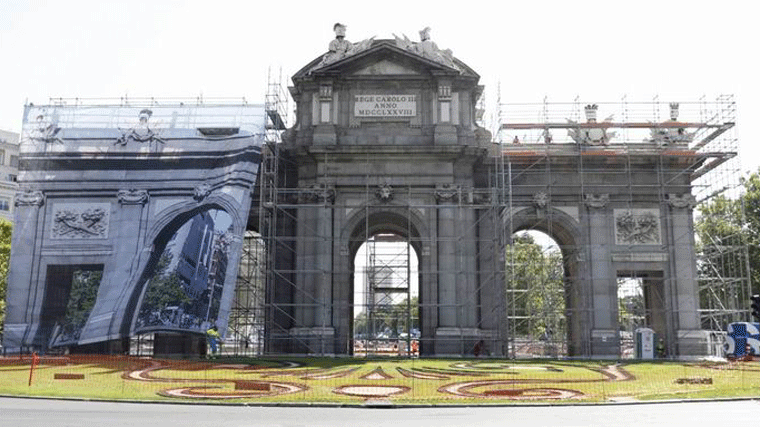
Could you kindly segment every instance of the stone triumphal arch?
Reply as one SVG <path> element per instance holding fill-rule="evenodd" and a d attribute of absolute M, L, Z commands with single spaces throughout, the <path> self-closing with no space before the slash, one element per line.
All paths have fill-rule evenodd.
<path fill-rule="evenodd" d="M 215 324 L 238 349 L 269 353 L 348 355 L 359 351 L 397 354 L 518 356 L 537 353 L 538 345 L 555 355 L 614 358 L 621 356 L 632 325 L 651 328 L 669 355 L 705 355 L 708 337 L 700 322 L 693 215 L 697 180 L 731 157 L 710 145 L 734 124 L 717 118 L 679 120 L 679 104 L 664 104 L 670 119 L 659 119 L 660 102 L 647 107 L 658 114 L 596 121 L 609 105 L 578 105 L 559 116 L 501 122 L 499 139 L 481 126 L 483 89 L 477 72 L 432 41 L 429 27 L 420 32 L 419 42 L 403 37 L 348 42 L 343 25 L 335 24 L 336 37 L 321 54 L 293 75 L 290 93 L 297 106 L 295 125 L 286 129 L 275 105 L 165 105 L 153 102 L 83 109 L 70 105 L 27 106 L 23 139 L 3 346 L 7 350 L 66 348 L 88 351 L 128 351 L 142 346 L 129 338 L 151 335 L 156 353 L 202 352 L 204 331 Z M 561 303 L 552 310 L 533 276 L 517 277 L 513 253 L 516 232 L 539 230 L 556 241 L 561 267 L 550 291 Z M 363 261 L 357 253 L 373 251 L 375 245 L 402 249 L 403 256 L 377 263 Z M 562 330 L 551 330 L 540 317 L 552 315 Z M 622 282 L 636 282 L 634 292 L 623 290 Z M 244 277 L 244 272 L 259 271 L 264 278 Z M 263 242 L 258 250 L 248 243 Z"/>
<path fill-rule="evenodd" d="M 562 255 L 566 329 L 565 355 L 614 358 L 620 355 L 618 284 L 620 277 L 644 277 L 645 326 L 652 327 L 674 355 L 703 354 L 705 342 L 699 319 L 694 250 L 691 178 L 706 159 L 691 149 L 695 124 L 678 121 L 678 105 L 673 105 L 670 121 L 636 125 L 652 129 L 650 140 L 616 142 L 611 120 L 596 123 L 597 105 L 586 105 L 587 122 L 571 121 L 544 125 L 542 140 L 494 144 L 490 133 L 479 125 L 478 101 L 483 91 L 477 72 L 431 41 L 429 29 L 421 31 L 419 43 L 404 38 L 347 42 L 344 27 L 338 26 L 328 52 L 310 62 L 294 75 L 290 91 L 297 104 L 296 123 L 283 134 L 283 143 L 267 147 L 263 167 L 261 229 L 272 255 L 266 327 L 267 352 L 352 354 L 357 335 L 352 322 L 359 309 L 353 297 L 356 249 L 372 234 L 391 233 L 403 237 L 419 259 L 419 321 L 421 354 L 440 355 L 469 354 L 516 355 L 516 344 L 510 309 L 517 299 L 504 284 L 509 265 L 503 254 L 515 231 L 542 230 L 557 241 Z M 551 133 L 566 129 L 571 143 L 553 143 Z"/>

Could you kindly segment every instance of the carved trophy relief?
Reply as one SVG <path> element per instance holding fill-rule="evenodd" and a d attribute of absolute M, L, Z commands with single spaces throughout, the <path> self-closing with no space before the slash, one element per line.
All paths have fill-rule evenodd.
<path fill-rule="evenodd" d="M 54 205 L 53 210 L 52 239 L 104 239 L 108 237 L 108 231 L 110 216 L 110 203 L 63 203 Z"/>
<path fill-rule="evenodd" d="M 659 209 L 624 209 L 620 210 L 616 209 L 614 213 L 616 244 L 623 245 L 661 244 Z"/>

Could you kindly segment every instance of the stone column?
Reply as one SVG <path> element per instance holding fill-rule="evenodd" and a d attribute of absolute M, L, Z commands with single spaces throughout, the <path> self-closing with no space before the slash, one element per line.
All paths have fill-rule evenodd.
<path fill-rule="evenodd" d="M 314 145 L 333 145 L 337 143 L 337 138 L 335 125 L 336 119 L 337 93 L 333 94 L 333 86 L 332 82 L 322 82 L 320 85 L 319 95 L 315 94 L 314 108 L 315 124 L 316 126 L 313 135 L 313 141 Z"/>
<path fill-rule="evenodd" d="M 458 141 L 456 128 L 452 122 L 452 100 L 451 81 L 443 80 L 438 82 L 437 93 L 436 123 L 434 131 L 434 143 L 437 145 L 455 145 Z"/>
<path fill-rule="evenodd" d="M 468 203 L 458 209 L 458 219 L 455 229 L 457 229 L 457 239 L 456 243 L 459 268 L 457 284 L 457 294 L 459 327 L 472 329 L 479 328 L 477 308 L 477 247 L 476 236 L 477 223 L 475 210 L 471 203 L 471 193 L 469 192 Z"/>
<path fill-rule="evenodd" d="M 617 357 L 619 353 L 619 348 L 616 313 L 617 307 L 616 275 L 612 268 L 610 250 L 613 243 L 609 240 L 612 238 L 610 212 L 608 208 L 609 194 L 586 194 L 584 198 L 588 211 L 588 234 L 590 251 L 589 268 L 592 297 L 591 301 L 594 315 L 591 333 L 591 357 Z"/>
<path fill-rule="evenodd" d="M 695 197 L 689 193 L 680 195 L 672 194 L 667 195 L 667 202 L 669 209 L 670 232 L 667 238 L 671 240 L 668 245 L 670 249 L 669 255 L 671 272 L 666 289 L 671 296 L 674 321 L 673 327 L 676 331 L 677 355 L 684 356 L 705 355 L 708 351 L 708 336 L 701 328 L 698 309 L 699 305 L 696 266 L 694 260 L 694 240 L 692 211 L 696 203 Z"/>
<path fill-rule="evenodd" d="M 459 343 L 461 336 L 460 321 L 458 317 L 457 284 L 458 277 L 462 267 L 457 255 L 456 224 L 460 186 L 445 184 L 436 186 L 435 195 L 439 206 L 437 210 L 438 216 L 437 226 L 438 266 L 438 325 L 436 329 L 435 348 L 435 354 L 459 354 L 461 350 Z"/>
<path fill-rule="evenodd" d="M 112 272 L 108 283 L 101 283 L 100 290 L 108 293 L 97 298 L 88 322 L 81 332 L 80 343 L 86 343 L 91 339 L 107 336 L 111 339 L 121 338 L 120 329 L 125 313 L 125 304 L 117 304 L 122 298 L 124 286 L 109 286 L 110 283 L 128 283 L 132 289 L 136 286 L 135 279 L 142 273 L 137 271 L 142 263 L 140 251 L 144 244 L 146 222 L 145 218 L 149 205 L 149 195 L 146 190 L 128 189 L 121 189 L 116 195 L 120 208 L 112 221 L 112 226 L 114 253 L 127 255 L 126 259 L 119 259 L 104 268 Z M 140 225 L 137 230 L 132 226 L 136 223 Z M 104 275 L 104 280 L 109 276 Z M 130 260 L 128 254 L 132 255 Z"/>
<path fill-rule="evenodd" d="M 334 190 L 325 186 L 319 201 L 323 206 L 317 207 L 316 218 L 317 231 L 315 265 L 316 274 L 314 278 L 316 304 L 313 323 L 318 329 L 320 338 L 320 353 L 333 353 L 334 328 L 332 326 L 332 259 L 332 204 L 334 200 Z"/>
<path fill-rule="evenodd" d="M 477 272 L 478 322 L 480 330 L 480 338 L 484 340 L 487 352 L 494 356 L 503 356 L 503 340 L 508 332 L 507 327 L 503 331 L 498 330 L 505 324 L 505 279 L 503 274 L 504 268 L 504 253 L 501 238 L 497 231 L 499 228 L 497 223 L 500 219 L 495 210 L 487 205 L 490 201 L 490 194 L 476 193 L 473 199 L 474 203 L 479 205 L 476 212 L 477 218 Z"/>
<path fill-rule="evenodd" d="M 3 340 L 3 347 L 8 351 L 18 350 L 23 346 L 31 345 L 39 324 L 39 318 L 45 287 L 45 274 L 39 274 L 38 254 L 42 240 L 44 221 L 44 210 L 40 208 L 44 205 L 45 197 L 41 191 L 28 191 L 16 193 L 15 200 L 16 209 L 14 229 L 11 250 L 14 263 L 9 266 L 6 299 L 7 303 Z"/>
<path fill-rule="evenodd" d="M 295 314 L 296 323 L 291 330 L 295 352 L 330 354 L 334 352 L 334 329 L 332 325 L 332 205 L 334 198 L 334 189 L 323 184 L 316 184 L 302 194 L 303 203 L 298 210 L 298 246 L 300 256 L 297 260 L 297 270 L 302 273 L 296 276 Z M 311 207 L 305 204 L 312 203 Z"/>

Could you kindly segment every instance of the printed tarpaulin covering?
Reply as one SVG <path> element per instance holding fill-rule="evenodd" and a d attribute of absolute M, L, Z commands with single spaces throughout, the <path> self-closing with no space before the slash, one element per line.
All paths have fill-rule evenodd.
<path fill-rule="evenodd" d="M 261 158 L 261 146 L 265 137 L 266 115 L 263 105 L 157 105 L 153 106 L 26 106 L 20 149 L 19 182 L 21 192 L 17 195 L 3 346 L 9 351 L 89 344 L 117 340 L 142 332 L 167 331 L 202 333 L 214 323 L 224 332 L 232 300 L 243 239 Z"/>

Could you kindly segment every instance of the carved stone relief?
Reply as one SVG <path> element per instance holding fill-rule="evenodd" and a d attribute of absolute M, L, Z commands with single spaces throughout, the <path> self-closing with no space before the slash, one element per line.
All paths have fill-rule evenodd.
<path fill-rule="evenodd" d="M 583 145 L 608 145 L 611 139 L 616 136 L 616 132 L 608 131 L 606 128 L 599 125 L 594 125 L 597 121 L 597 116 L 598 104 L 593 104 L 585 106 L 585 113 L 587 120 L 587 125 L 568 129 L 568 135 L 577 143 Z M 611 115 L 605 119 L 603 123 L 611 123 L 613 118 Z M 577 125 L 578 123 L 567 118 L 569 124 Z"/>
<path fill-rule="evenodd" d="M 616 244 L 622 245 L 661 244 L 659 209 L 615 209 L 614 213 Z"/>
<path fill-rule="evenodd" d="M 203 183 L 194 188 L 194 193 L 193 198 L 197 201 L 199 202 L 206 198 L 211 192 L 212 189 L 210 185 L 206 183 Z"/>
<path fill-rule="evenodd" d="M 149 199 L 149 195 L 146 190 L 128 189 L 124 189 L 126 190 L 121 190 L 117 193 L 117 197 L 120 204 L 125 205 L 130 205 L 145 204 Z"/>
<path fill-rule="evenodd" d="M 335 191 L 334 186 L 322 184 L 315 184 L 310 187 L 301 191 L 299 199 L 299 203 L 333 203 L 335 199 Z"/>
<path fill-rule="evenodd" d="M 687 193 L 679 195 L 675 194 L 669 194 L 665 197 L 668 203 L 672 208 L 685 208 L 692 209 L 696 206 L 697 202 L 695 196 L 691 194 Z"/>
<path fill-rule="evenodd" d="M 538 209 L 546 209 L 547 206 L 549 202 L 549 197 L 547 193 L 543 192 L 539 192 L 533 195 L 533 202 L 534 206 Z"/>
<path fill-rule="evenodd" d="M 31 190 L 27 190 L 22 192 L 17 192 L 15 196 L 15 206 L 41 206 L 44 202 L 45 198 L 43 193 L 40 191 Z"/>
<path fill-rule="evenodd" d="M 62 203 L 53 205 L 53 210 L 52 239 L 104 239 L 108 237 L 108 230 L 110 215 L 110 203 Z"/>
<path fill-rule="evenodd" d="M 459 191 L 460 189 L 458 185 L 448 184 L 440 184 L 436 186 L 435 195 L 437 202 L 447 202 L 456 203 L 459 199 Z"/>
<path fill-rule="evenodd" d="M 590 208 L 598 208 L 596 209 L 604 208 L 609 202 L 609 194 L 584 194 L 584 200 L 585 204 Z"/>
<path fill-rule="evenodd" d="M 144 109 L 139 112 L 137 125 L 130 129 L 125 130 L 121 130 L 122 136 L 117 139 L 114 145 L 120 145 L 125 146 L 129 141 L 133 141 L 141 143 L 148 142 L 154 142 L 165 143 L 158 133 L 151 129 L 148 122 L 153 113 L 148 109 Z"/>
<path fill-rule="evenodd" d="M 378 188 L 375 194 L 378 200 L 385 203 L 389 202 L 393 199 L 394 195 L 393 190 L 391 186 L 387 184 L 381 184 Z"/>

